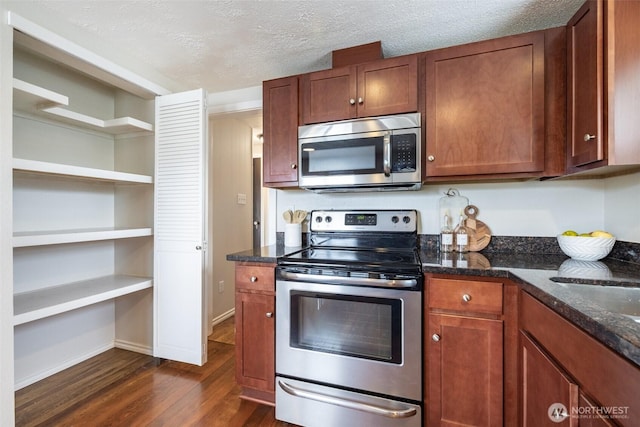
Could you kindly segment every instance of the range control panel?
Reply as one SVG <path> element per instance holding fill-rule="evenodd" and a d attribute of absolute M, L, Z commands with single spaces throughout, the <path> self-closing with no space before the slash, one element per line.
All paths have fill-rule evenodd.
<path fill-rule="evenodd" d="M 352 231 L 375 232 L 417 232 L 417 210 L 370 210 L 363 211 L 351 210 L 325 210 L 319 211 L 313 210 L 311 214 L 310 231 L 316 231 L 329 232 Z"/>

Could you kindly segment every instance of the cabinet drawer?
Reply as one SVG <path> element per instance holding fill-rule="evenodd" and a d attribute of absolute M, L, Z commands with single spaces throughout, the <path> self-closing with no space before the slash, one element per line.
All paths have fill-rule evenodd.
<path fill-rule="evenodd" d="M 491 282 L 463 280 L 431 278 L 428 283 L 428 300 L 429 308 L 434 308 L 470 312 L 498 314 L 502 314 L 503 302 L 503 284 L 498 282 Z"/>
<path fill-rule="evenodd" d="M 235 274 L 236 286 L 236 290 L 249 290 L 275 292 L 275 266 L 271 264 L 259 265 L 250 264 L 250 265 L 236 264 Z"/>

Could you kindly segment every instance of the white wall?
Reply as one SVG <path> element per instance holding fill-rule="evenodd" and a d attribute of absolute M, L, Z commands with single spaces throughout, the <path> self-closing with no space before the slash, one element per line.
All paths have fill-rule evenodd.
<path fill-rule="evenodd" d="M 633 174 L 610 178 L 605 181 L 604 206 L 605 204 L 604 229 L 613 230 L 620 240 L 635 242 L 640 242 L 640 221 L 637 215 L 640 213 L 640 172 Z"/>
<path fill-rule="evenodd" d="M 419 210 L 421 219 L 419 234 L 437 234 L 439 226 L 438 209 L 439 200 L 450 187 L 456 188 L 480 209 L 478 218 L 487 224 L 494 235 L 547 237 L 556 235 L 567 229 L 586 232 L 597 229 L 605 229 L 616 235 L 619 240 L 640 242 L 640 223 L 634 217 L 639 208 L 638 195 L 640 191 L 640 173 L 607 179 L 509 182 L 478 184 L 427 184 L 418 192 L 316 194 L 300 190 L 277 190 L 276 231 L 284 231 L 284 223 L 280 214 L 287 209 L 374 209 L 407 208 Z"/>

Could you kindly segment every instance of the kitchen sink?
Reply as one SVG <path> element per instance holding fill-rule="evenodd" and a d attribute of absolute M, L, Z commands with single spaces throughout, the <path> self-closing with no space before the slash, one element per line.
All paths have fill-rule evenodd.
<path fill-rule="evenodd" d="M 640 287 L 610 286 L 595 284 L 558 282 L 554 280 L 556 284 L 569 290 L 578 295 L 586 301 L 609 312 L 620 314 L 632 319 L 636 322 L 640 324 Z"/>

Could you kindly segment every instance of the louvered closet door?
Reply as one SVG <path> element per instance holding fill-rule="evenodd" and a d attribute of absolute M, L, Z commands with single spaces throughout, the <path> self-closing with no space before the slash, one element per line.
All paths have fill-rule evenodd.
<path fill-rule="evenodd" d="M 154 356 L 174 360 L 201 365 L 206 362 L 206 305 L 204 277 L 206 217 L 206 137 L 207 133 L 206 94 L 202 89 L 188 92 L 158 97 L 156 101 L 155 227 L 154 286 Z"/>

